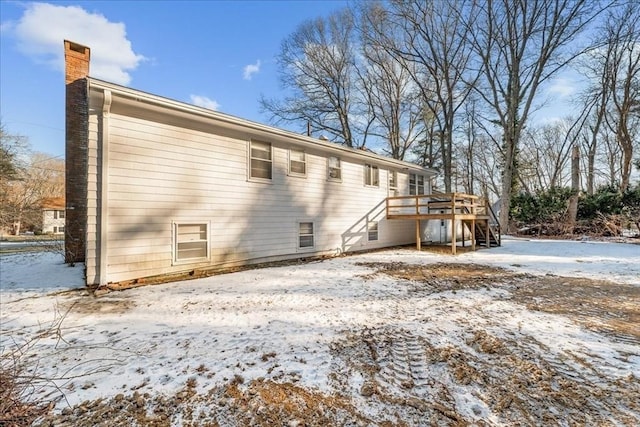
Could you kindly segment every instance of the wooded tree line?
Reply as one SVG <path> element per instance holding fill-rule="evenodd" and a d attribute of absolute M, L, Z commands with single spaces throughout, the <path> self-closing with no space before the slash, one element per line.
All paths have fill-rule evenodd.
<path fill-rule="evenodd" d="M 640 132 L 640 2 L 616 0 L 443 0 L 433 1 L 395 0 L 384 2 L 361 1 L 353 7 L 303 23 L 283 42 L 277 61 L 285 97 L 261 99 L 261 105 L 275 123 L 299 126 L 301 130 L 354 148 L 371 147 L 393 157 L 441 169 L 441 191 L 463 191 L 501 200 L 500 223 L 506 227 L 512 195 L 572 185 L 571 159 L 574 152 L 574 186 L 591 195 L 600 185 L 616 186 L 622 193 L 630 186 L 634 159 L 638 160 Z M 532 123 L 532 115 L 547 101 L 545 89 L 567 66 L 579 71 L 584 80 L 584 89 L 573 99 L 578 113 L 544 125 Z"/>
<path fill-rule="evenodd" d="M 52 157 L 46 154 L 32 151 L 26 137 L 8 132 L 4 125 L 0 124 L 0 229 L 13 234 L 19 234 L 21 230 L 39 230 L 42 226 L 42 203 L 44 198 L 64 197 L 64 187 L 65 171 L 64 160 Z"/>

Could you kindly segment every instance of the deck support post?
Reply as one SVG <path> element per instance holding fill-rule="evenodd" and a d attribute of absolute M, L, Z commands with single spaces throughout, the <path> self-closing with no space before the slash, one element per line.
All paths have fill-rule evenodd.
<path fill-rule="evenodd" d="M 421 234 L 420 219 L 416 220 L 416 247 L 418 251 L 421 251 Z"/>
<path fill-rule="evenodd" d="M 473 219 L 471 221 L 471 247 L 474 252 L 476 249 L 476 235 L 475 233 L 476 221 L 477 220 Z"/>
<path fill-rule="evenodd" d="M 455 215 L 452 214 L 451 225 L 451 241 L 452 255 L 456 255 L 456 226 Z"/>
<path fill-rule="evenodd" d="M 489 248 L 491 247 L 491 241 L 490 243 L 491 233 L 490 226 L 488 218 L 486 221 L 486 247 Z"/>

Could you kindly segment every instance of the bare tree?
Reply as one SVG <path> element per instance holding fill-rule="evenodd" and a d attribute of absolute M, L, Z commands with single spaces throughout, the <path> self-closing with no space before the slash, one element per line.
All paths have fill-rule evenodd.
<path fill-rule="evenodd" d="M 25 225 L 32 227 L 41 227 L 42 213 L 41 205 L 44 198 L 64 196 L 64 161 L 42 153 L 33 153 L 19 170 L 16 178 L 9 181 L 3 181 L 0 193 L 0 216 L 1 226 L 11 229 L 14 234 L 18 235 Z"/>
<path fill-rule="evenodd" d="M 540 190 L 556 187 L 562 187 L 568 185 L 570 181 L 569 161 L 573 144 L 579 136 L 576 123 L 571 119 L 567 118 L 553 123 L 525 129 L 521 135 L 523 143 L 518 155 L 520 164 L 517 172 L 520 178 L 528 182 L 528 187 Z"/>
<path fill-rule="evenodd" d="M 281 100 L 261 98 L 260 103 L 263 110 L 270 113 L 272 121 L 278 124 L 284 122 L 297 124 L 303 127 L 309 126 L 312 132 L 319 132 L 330 139 L 344 144 L 349 147 L 362 146 L 366 143 L 366 130 L 372 121 L 372 117 L 358 117 L 357 104 L 354 100 L 355 94 L 356 54 L 354 17 L 350 10 L 344 9 L 324 18 L 306 21 L 298 27 L 296 31 L 283 41 L 277 61 L 280 72 L 280 84 L 285 89 L 289 90 L 293 93 Z M 358 136 L 354 130 L 356 120 L 364 121 L 363 132 Z"/>
<path fill-rule="evenodd" d="M 473 30 L 467 32 L 475 49 L 484 78 L 483 85 L 474 85 L 478 93 L 492 109 L 502 130 L 504 162 L 502 175 L 500 221 L 504 230 L 508 230 L 509 210 L 514 180 L 517 176 L 516 158 L 523 129 L 534 107 L 533 103 L 541 84 L 548 80 L 577 56 L 577 52 L 568 52 L 568 47 L 595 17 L 600 9 L 590 1 L 582 0 L 479 0 L 474 19 L 469 25 Z"/>
<path fill-rule="evenodd" d="M 440 145 L 444 178 L 445 192 L 451 192 L 453 142 L 455 126 L 455 118 L 470 91 L 467 81 L 473 79 L 468 76 L 471 51 L 466 32 L 471 28 L 464 25 L 460 11 L 464 8 L 469 17 L 473 15 L 471 3 L 460 0 L 444 0 L 436 2 L 392 0 L 389 5 L 385 18 L 386 24 L 378 27 L 380 46 L 390 52 L 411 76 L 421 95 L 421 101 L 425 109 L 429 111 L 436 131 L 433 135 Z M 389 34 L 399 35 L 399 39 L 389 37 Z M 422 140 L 428 144 L 433 142 Z"/>
<path fill-rule="evenodd" d="M 638 104 L 640 100 L 640 4 L 636 2 L 628 2 L 624 7 L 611 10 L 604 22 L 602 49 L 606 50 L 605 59 L 607 80 L 611 96 L 609 110 L 605 117 L 607 124 L 615 134 L 617 143 L 622 151 L 622 165 L 620 185 L 620 191 L 625 191 L 629 185 L 633 158 L 634 146 L 638 144 L 637 137 L 640 130 L 640 118 L 637 112 Z"/>
<path fill-rule="evenodd" d="M 416 141 L 424 140 L 425 132 L 422 103 L 419 94 L 408 70 L 410 66 L 405 59 L 393 55 L 387 44 L 397 44 L 397 37 L 394 33 L 394 29 L 387 26 L 386 11 L 377 3 L 363 3 L 360 12 L 361 55 L 364 63 L 359 74 L 361 97 L 369 107 L 374 118 L 374 122 L 369 134 L 385 141 L 387 147 L 382 149 L 393 158 L 403 160 L 408 151 Z"/>

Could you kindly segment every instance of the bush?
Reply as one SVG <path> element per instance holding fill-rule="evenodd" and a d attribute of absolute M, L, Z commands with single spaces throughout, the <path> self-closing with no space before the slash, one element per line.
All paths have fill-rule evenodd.
<path fill-rule="evenodd" d="M 577 230 L 570 230 L 566 228 L 566 213 L 572 190 L 568 188 L 554 188 L 544 191 L 539 191 L 534 194 L 521 193 L 513 197 L 510 211 L 511 219 L 516 222 L 517 226 L 539 234 L 563 234 L 567 232 L 591 232 L 605 235 L 618 235 L 625 229 L 636 227 L 640 232 L 640 183 L 622 193 L 614 186 L 602 186 L 592 195 L 580 195 L 578 202 L 577 220 L 581 223 Z"/>
<path fill-rule="evenodd" d="M 515 221 L 522 224 L 534 224 L 546 223 L 556 221 L 566 213 L 569 199 L 574 192 L 569 188 L 554 187 L 545 191 L 538 191 L 535 195 L 524 193 L 517 195 L 512 199 L 510 213 L 511 218 Z"/>
<path fill-rule="evenodd" d="M 592 195 L 584 195 L 580 197 L 578 207 L 578 219 L 585 220 L 591 220 L 596 218 L 599 214 L 606 215 L 617 215 L 621 213 L 623 207 L 622 196 L 615 187 L 610 185 L 601 187 Z"/>

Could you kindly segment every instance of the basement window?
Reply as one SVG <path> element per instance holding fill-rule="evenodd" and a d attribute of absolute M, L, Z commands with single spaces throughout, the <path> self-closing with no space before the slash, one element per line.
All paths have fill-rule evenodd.
<path fill-rule="evenodd" d="M 312 248 L 314 247 L 314 222 L 299 222 L 299 249 Z"/>
<path fill-rule="evenodd" d="M 376 221 L 371 221 L 369 222 L 368 223 L 367 229 L 368 237 L 368 241 L 377 241 L 379 238 L 379 226 L 378 228 L 379 223 Z"/>
<path fill-rule="evenodd" d="M 174 262 L 197 262 L 209 259 L 209 227 L 208 223 L 174 223 Z"/>

